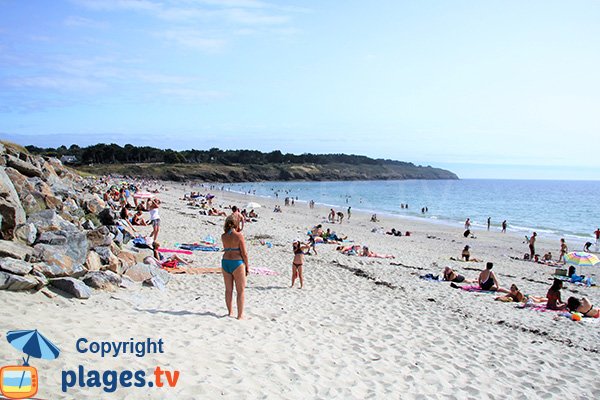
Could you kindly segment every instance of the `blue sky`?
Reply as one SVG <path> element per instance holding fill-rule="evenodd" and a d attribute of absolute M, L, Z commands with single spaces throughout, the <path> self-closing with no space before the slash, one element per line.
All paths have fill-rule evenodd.
<path fill-rule="evenodd" d="M 403 160 L 450 168 L 463 177 L 598 179 L 600 137 L 600 1 L 507 0 L 503 1 L 372 1 L 140 0 L 0 1 L 0 136 L 21 143 L 48 146 L 109 142 L 151 145 L 166 148 L 246 148 L 292 152 L 343 152 Z"/>

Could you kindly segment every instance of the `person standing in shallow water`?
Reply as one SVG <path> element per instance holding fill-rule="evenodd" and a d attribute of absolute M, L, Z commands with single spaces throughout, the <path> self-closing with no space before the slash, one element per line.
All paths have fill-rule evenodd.
<path fill-rule="evenodd" d="M 487 230 L 490 231 L 491 221 L 491 217 L 488 217 L 487 222 Z"/>
<path fill-rule="evenodd" d="M 235 285 L 238 315 L 237 313 L 237 319 L 244 319 L 245 294 L 246 278 L 249 272 L 249 267 L 247 250 L 243 234 L 239 229 L 240 219 L 234 213 L 226 218 L 224 225 L 224 232 L 221 237 L 223 245 L 222 271 L 225 285 L 225 300 L 229 317 L 234 317 L 232 304 L 233 296 L 233 290 Z"/>
<path fill-rule="evenodd" d="M 507 222 L 505 219 L 502 223 L 502 228 L 501 232 L 503 233 L 506 233 L 507 226 Z"/>

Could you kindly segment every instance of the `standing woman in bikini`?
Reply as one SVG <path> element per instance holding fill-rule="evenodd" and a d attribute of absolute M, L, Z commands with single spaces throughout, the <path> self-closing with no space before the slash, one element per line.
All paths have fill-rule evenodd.
<path fill-rule="evenodd" d="M 294 287 L 295 282 L 296 278 L 299 278 L 300 284 L 300 289 L 304 288 L 303 287 L 303 269 L 304 255 L 304 251 L 310 249 L 310 247 L 302 244 L 300 241 L 295 241 L 293 244 L 293 249 L 294 257 L 292 265 L 292 282 L 290 288 Z"/>
<path fill-rule="evenodd" d="M 246 277 L 249 272 L 248 258 L 246 246 L 243 234 L 239 230 L 240 219 L 234 213 L 226 218 L 224 226 L 224 232 L 221 237 L 224 249 L 222 261 L 222 269 L 225 287 L 225 300 L 229 316 L 233 316 L 232 300 L 234 284 L 237 294 L 237 319 L 243 319 L 244 305 L 244 294 L 246 283 Z"/>

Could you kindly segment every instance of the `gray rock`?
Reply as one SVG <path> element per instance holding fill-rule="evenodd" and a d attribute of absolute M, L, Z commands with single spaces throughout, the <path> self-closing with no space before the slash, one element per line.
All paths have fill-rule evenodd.
<path fill-rule="evenodd" d="M 85 299 L 89 298 L 92 294 L 92 290 L 82 281 L 74 278 L 68 277 L 63 278 L 58 278 L 50 280 L 50 285 L 51 285 L 79 299 Z"/>
<path fill-rule="evenodd" d="M 33 268 L 34 272 L 38 273 L 48 278 L 64 277 L 68 275 L 67 271 L 57 265 L 51 265 L 41 262 L 43 263 L 37 263 L 33 264 Z"/>
<path fill-rule="evenodd" d="M 84 283 L 93 288 L 97 289 L 116 290 L 121 284 L 122 280 L 120 276 L 110 271 L 94 271 L 92 272 L 88 272 L 83 279 Z"/>
<path fill-rule="evenodd" d="M 29 162 L 20 159 L 11 155 L 6 155 L 7 166 L 11 167 L 15 169 L 24 175 L 30 177 L 42 177 L 42 170 Z"/>
<path fill-rule="evenodd" d="M 33 245 L 37 237 L 37 229 L 34 224 L 30 223 L 18 225 L 14 231 L 15 240 L 16 239 L 28 245 Z"/>
<path fill-rule="evenodd" d="M 27 260 L 33 253 L 32 249 L 20 243 L 4 240 L 0 240 L 0 257 L 9 257 L 23 260 Z"/>
<path fill-rule="evenodd" d="M 78 231 L 77 227 L 72 223 L 67 221 L 63 218 L 57 214 L 55 210 L 44 210 L 39 212 L 29 215 L 27 219 L 27 223 L 33 223 L 39 231 L 37 232 L 54 231 L 60 230 L 67 231 Z"/>
<path fill-rule="evenodd" d="M 45 275 L 38 271 L 34 268 L 30 276 L 31 276 L 37 280 L 39 284 L 36 288 L 38 290 L 49 284 L 49 280 Z"/>
<path fill-rule="evenodd" d="M 102 261 L 99 255 L 95 251 L 91 250 L 88 254 L 86 259 L 85 266 L 86 267 L 88 271 L 98 271 L 103 268 L 102 267 Z"/>
<path fill-rule="evenodd" d="M 113 237 L 108 228 L 104 226 L 98 228 L 91 231 L 85 232 L 89 243 L 89 247 L 93 249 L 100 246 L 108 246 L 112 243 Z"/>
<path fill-rule="evenodd" d="M 122 282 L 121 280 L 120 288 L 126 289 L 129 290 L 133 290 L 138 289 L 141 285 L 141 283 L 133 281 L 133 280 L 125 275 L 121 275 Z"/>
<path fill-rule="evenodd" d="M 57 231 L 55 234 L 66 237 L 66 244 L 62 245 L 57 245 L 38 243 L 34 247 L 36 257 L 50 265 L 59 266 L 67 276 L 80 276 L 86 272 L 82 265 L 87 261 L 88 249 L 88 242 L 85 233 L 77 231 Z"/>
<path fill-rule="evenodd" d="M 151 279 L 156 276 L 159 276 L 166 285 L 170 279 L 169 273 L 163 270 L 147 264 L 139 263 L 127 269 L 123 274 L 136 282 L 143 282 Z"/>
<path fill-rule="evenodd" d="M 4 166 L 0 170 L 0 238 L 7 240 L 14 238 L 14 229 L 19 225 L 25 223 L 26 217 L 25 211 L 22 205 L 18 194 L 11 180 L 5 171 Z"/>
<path fill-rule="evenodd" d="M 36 288 L 39 284 L 38 280 L 34 277 L 30 276 L 23 276 L 11 274 L 0 270 L 0 290 L 18 291 L 23 290 L 28 290 Z"/>
<path fill-rule="evenodd" d="M 0 270 L 2 270 L 14 274 L 23 276 L 28 274 L 32 271 L 33 267 L 30 263 L 25 261 L 12 258 L 0 258 Z"/>
<path fill-rule="evenodd" d="M 106 203 L 96 194 L 87 194 L 83 196 L 83 207 L 88 213 L 97 214 L 101 212 L 102 210 L 106 208 Z"/>
<path fill-rule="evenodd" d="M 37 243 L 40 243 L 52 245 L 63 245 L 67 243 L 67 236 L 66 232 L 62 231 L 48 231 L 40 234 L 39 238 L 37 239 Z"/>
<path fill-rule="evenodd" d="M 166 288 L 166 284 L 160 276 L 155 276 L 145 281 L 144 280 L 143 285 L 157 288 L 160 290 L 165 290 Z"/>

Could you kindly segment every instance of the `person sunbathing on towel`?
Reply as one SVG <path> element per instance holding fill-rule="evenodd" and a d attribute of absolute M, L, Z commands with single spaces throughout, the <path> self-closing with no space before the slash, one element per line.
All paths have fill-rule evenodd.
<path fill-rule="evenodd" d="M 146 257 L 144 260 L 144 263 L 153 265 L 157 267 L 163 267 L 166 263 L 171 264 L 174 266 L 181 263 L 181 264 L 186 265 L 190 264 L 191 262 L 180 257 L 176 253 L 168 257 L 163 256 L 159 251 L 161 245 L 157 242 L 153 242 L 153 256 Z"/>
<path fill-rule="evenodd" d="M 386 255 L 380 254 L 370 251 L 368 247 L 366 246 L 364 246 L 362 250 L 362 254 L 360 254 L 364 257 L 381 258 L 391 259 L 396 258 L 392 255 Z"/>
<path fill-rule="evenodd" d="M 465 277 L 457 273 L 450 267 L 445 267 L 444 271 L 443 272 L 443 280 L 446 281 L 458 283 L 477 283 L 477 280 L 471 280 L 465 279 Z"/>
<path fill-rule="evenodd" d="M 567 305 L 568 309 L 572 312 L 577 312 L 581 313 L 585 317 L 600 318 L 600 309 L 594 307 L 586 297 L 582 298 L 581 300 L 577 298 L 573 297 L 569 297 L 567 301 Z"/>
<path fill-rule="evenodd" d="M 499 283 L 495 274 L 492 270 L 493 266 L 493 262 L 488 262 L 486 265 L 486 269 L 481 272 L 478 279 L 478 283 L 481 289 L 487 291 L 496 291 L 500 292 L 509 293 L 509 291 L 505 289 L 500 287 Z"/>
<path fill-rule="evenodd" d="M 524 301 L 527 299 L 526 298 L 523 294 L 518 288 L 515 284 L 512 284 L 509 291 L 506 295 L 497 297 L 494 299 L 498 301 L 509 302 L 515 302 L 519 303 Z"/>

